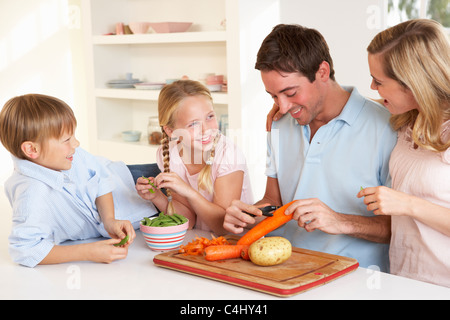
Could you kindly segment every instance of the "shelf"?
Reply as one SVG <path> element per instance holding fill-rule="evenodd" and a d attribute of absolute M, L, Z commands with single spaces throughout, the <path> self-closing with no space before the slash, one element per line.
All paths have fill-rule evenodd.
<path fill-rule="evenodd" d="M 82 0 L 83 25 L 86 29 L 85 37 L 87 52 L 88 95 L 92 116 L 88 120 L 90 135 L 90 151 L 113 160 L 121 160 L 128 164 L 155 162 L 157 146 L 149 145 L 145 134 L 140 142 L 124 142 L 121 138 L 120 132 L 124 130 L 138 130 L 147 133 L 148 117 L 158 115 L 157 104 L 160 90 L 144 90 L 132 88 L 111 88 L 106 84 L 112 79 L 120 78 L 130 71 L 138 78 L 145 82 L 165 82 L 165 79 L 178 78 L 185 74 L 194 80 L 206 73 L 222 74 L 227 76 L 228 84 L 228 92 L 211 92 L 218 119 L 233 112 L 232 108 L 238 108 L 236 90 L 239 86 L 239 80 L 234 80 L 237 73 L 229 58 L 229 53 L 238 51 L 235 37 L 230 37 L 230 31 L 219 26 L 224 17 L 228 21 L 237 21 L 235 6 L 239 0 L 173 0 L 169 1 L 155 0 L 141 0 L 137 1 L 123 0 Z M 169 33 L 155 33 L 120 35 L 105 35 L 113 30 L 118 21 L 154 21 L 193 21 L 195 26 L 187 32 Z M 228 27 L 236 25 L 236 22 L 229 22 Z M 240 60 L 235 58 L 233 65 Z M 195 7 L 202 10 L 191 9 Z"/>
<path fill-rule="evenodd" d="M 161 90 L 149 90 L 127 89 L 118 89 L 100 88 L 96 88 L 95 91 L 95 96 L 97 97 L 106 98 L 121 99 L 142 100 L 157 101 L 160 91 Z M 212 97 L 215 104 L 228 104 L 228 94 L 225 92 L 212 92 Z"/>
<path fill-rule="evenodd" d="M 126 142 L 120 139 L 101 140 L 100 138 L 98 141 L 98 149 L 101 154 L 109 159 L 116 161 L 122 161 L 127 164 L 150 163 L 156 162 L 156 152 L 159 145 L 152 145 L 148 144 L 146 135 L 140 141 L 136 142 Z"/>
<path fill-rule="evenodd" d="M 226 42 L 226 31 L 204 31 L 200 32 L 189 32 L 177 33 L 143 34 L 119 35 L 94 35 L 92 40 L 94 45 L 103 45 L 148 44 L 180 43 L 218 42 Z"/>

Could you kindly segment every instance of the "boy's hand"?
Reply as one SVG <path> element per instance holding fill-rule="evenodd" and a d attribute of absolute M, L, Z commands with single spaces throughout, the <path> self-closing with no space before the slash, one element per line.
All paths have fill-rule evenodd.
<path fill-rule="evenodd" d="M 113 239 L 117 241 L 112 244 L 118 243 L 128 235 L 130 240 L 124 245 L 126 247 L 131 244 L 134 240 L 136 236 L 135 231 L 130 221 L 126 220 L 118 220 L 113 219 L 104 222 L 105 229 L 111 237 Z"/>
<path fill-rule="evenodd" d="M 116 260 L 125 259 L 128 253 L 128 245 L 120 247 L 113 246 L 121 241 L 118 239 L 107 239 L 109 240 L 104 240 L 90 243 L 86 244 L 90 247 L 89 252 L 90 252 L 88 260 L 95 262 L 104 263 L 111 263 Z"/>

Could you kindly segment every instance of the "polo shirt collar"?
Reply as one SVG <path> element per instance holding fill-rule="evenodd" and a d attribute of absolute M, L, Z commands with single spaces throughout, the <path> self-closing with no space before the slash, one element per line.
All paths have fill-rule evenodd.
<path fill-rule="evenodd" d="M 27 176 L 40 181 L 48 185 L 54 189 L 62 189 L 64 185 L 64 181 L 69 178 L 66 171 L 58 171 L 50 169 L 34 163 L 32 161 L 20 159 L 13 156 L 14 168 L 17 172 L 25 176 Z"/>
<path fill-rule="evenodd" d="M 351 93 L 349 98 L 343 109 L 339 115 L 334 120 L 340 120 L 345 122 L 349 125 L 351 125 L 355 122 L 365 103 L 365 98 L 359 94 L 358 90 L 354 87 L 342 87 L 347 91 Z"/>
<path fill-rule="evenodd" d="M 340 114 L 335 118 L 329 121 L 335 121 L 339 120 L 343 121 L 349 125 L 351 125 L 355 122 L 365 103 L 365 98 L 359 94 L 358 90 L 354 87 L 346 86 L 342 86 L 346 91 L 350 92 L 350 96 L 348 100 Z M 293 118 L 291 118 L 294 122 L 295 125 L 299 125 L 297 121 Z"/>

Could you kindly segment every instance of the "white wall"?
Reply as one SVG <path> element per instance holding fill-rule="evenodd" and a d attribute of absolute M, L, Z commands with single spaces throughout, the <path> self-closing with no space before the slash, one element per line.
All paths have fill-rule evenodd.
<path fill-rule="evenodd" d="M 243 146 L 249 165 L 255 196 L 258 200 L 265 190 L 265 178 L 264 173 L 266 148 L 265 141 L 265 118 L 272 105 L 272 101 L 264 89 L 258 71 L 254 69 L 256 54 L 262 41 L 277 23 L 296 23 L 318 29 L 327 39 L 334 61 L 337 80 L 341 85 L 355 85 L 362 94 L 371 97 L 378 97 L 375 93 L 369 89 L 370 79 L 367 63 L 366 47 L 375 34 L 384 28 L 383 8 L 386 0 L 240 0 L 239 5 L 240 52 L 241 102 L 243 110 L 241 131 L 235 134 L 244 134 Z M 0 107 L 12 96 L 33 92 L 54 95 L 66 101 L 74 108 L 78 121 L 77 135 L 83 147 L 88 148 L 87 129 L 85 121 L 88 111 L 85 105 L 85 81 L 81 25 L 79 17 L 80 0 L 0 0 L 0 18 L 3 26 L 0 31 Z M 11 172 L 11 161 L 9 155 L 4 148 L 0 145 L 0 179 L 2 184 Z"/>
<path fill-rule="evenodd" d="M 15 96 L 30 93 L 41 93 L 55 96 L 67 102 L 74 110 L 76 116 L 79 120 L 77 135 L 81 142 L 87 141 L 83 120 L 86 116 L 83 80 L 84 69 L 81 42 L 81 28 L 79 16 L 79 0 L 18 0 L 12 1 L 0 0 L 0 19 L 1 23 L 0 36 L 0 108 L 2 108 L 5 102 Z M 11 172 L 12 164 L 10 156 L 4 147 L 0 145 L 0 180 L 2 185 Z"/>
<path fill-rule="evenodd" d="M 325 38 L 329 46 L 335 67 L 337 81 L 342 85 L 355 85 L 361 93 L 370 97 L 378 97 L 377 93 L 369 88 L 371 79 L 367 61 L 367 53 L 366 49 L 373 37 L 384 28 L 384 20 L 383 9 L 385 0 L 317 0 L 313 1 L 301 0 L 280 0 L 280 21 L 284 23 L 295 23 L 317 29 Z"/>

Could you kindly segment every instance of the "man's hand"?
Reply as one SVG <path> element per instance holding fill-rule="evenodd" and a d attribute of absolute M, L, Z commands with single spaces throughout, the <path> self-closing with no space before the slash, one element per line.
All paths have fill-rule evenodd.
<path fill-rule="evenodd" d="M 293 204 L 286 209 L 285 214 L 289 214 L 293 213 L 293 220 L 297 221 L 299 226 L 310 232 L 317 229 L 330 234 L 340 234 L 345 233 L 347 219 L 344 219 L 346 215 L 335 212 L 321 201 L 315 198 L 310 199 L 296 200 Z"/>
<path fill-rule="evenodd" d="M 247 204 L 239 200 L 233 200 L 230 207 L 227 208 L 226 211 L 223 225 L 224 229 L 235 234 L 242 233 L 247 226 L 252 225 L 261 220 L 256 218 L 258 217 L 262 217 L 262 212 L 256 206 Z M 256 216 L 255 218 L 243 212 L 244 211 L 250 213 Z"/>

